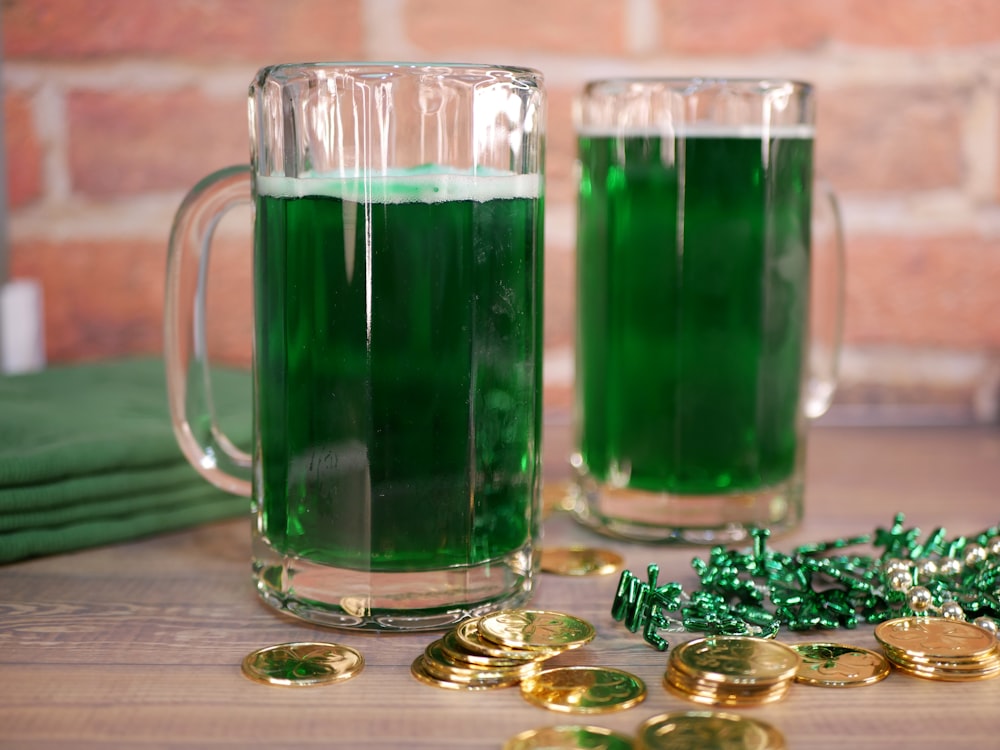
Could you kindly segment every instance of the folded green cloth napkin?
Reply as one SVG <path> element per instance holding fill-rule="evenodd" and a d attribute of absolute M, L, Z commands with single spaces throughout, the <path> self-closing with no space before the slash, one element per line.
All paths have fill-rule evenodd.
<path fill-rule="evenodd" d="M 187 463 L 174 438 L 168 412 L 163 361 L 155 359 L 140 359 L 51 368 L 38 373 L 0 378 L 0 563 L 120 541 L 248 513 L 249 501 L 214 488 Z M 213 392 L 218 419 L 236 444 L 248 447 L 251 427 L 251 379 L 247 372 L 213 369 Z"/>

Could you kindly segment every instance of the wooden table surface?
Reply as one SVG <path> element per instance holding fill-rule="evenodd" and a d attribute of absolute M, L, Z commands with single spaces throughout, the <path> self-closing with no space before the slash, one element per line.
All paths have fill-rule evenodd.
<path fill-rule="evenodd" d="M 609 617 L 617 576 L 573 580 L 543 574 L 531 606 L 574 612 L 595 624 L 599 635 L 588 647 L 557 657 L 553 664 L 587 664 L 625 668 L 642 678 L 649 688 L 646 702 L 623 712 L 588 717 L 555 713 L 524 702 L 516 688 L 479 692 L 455 692 L 422 685 L 409 675 L 409 665 L 436 634 L 371 634 L 326 630 L 277 615 L 257 601 L 249 580 L 249 529 L 246 521 L 233 521 L 126 544 L 23 562 L 0 568 L 0 747 L 30 750 L 53 747 L 92 748 L 500 748 L 506 739 L 524 729 L 562 723 L 595 724 L 631 734 L 644 719 L 659 713 L 699 708 L 665 691 L 662 681 L 666 658 Z M 1000 430 L 993 428 L 860 429 L 815 427 L 810 438 L 806 521 L 799 531 L 772 544 L 779 549 L 890 525 L 896 511 L 926 533 L 942 525 L 952 534 L 973 534 L 1000 521 Z M 897 673 L 870 687 L 837 690 L 795 685 L 782 702 L 738 711 L 773 724 L 785 735 L 789 748 L 1000 748 L 1000 679 L 966 683 L 935 682 Z M 359 649 L 367 659 L 363 673 L 347 682 L 309 689 L 279 688 L 252 683 L 239 673 L 243 655 L 268 644 L 307 639 L 335 640 Z M 696 584 L 689 562 L 705 550 L 628 545 L 593 535 L 559 513 L 546 520 L 544 544 L 582 543 L 619 550 L 631 570 L 640 574 L 651 561 L 661 564 L 661 579 Z M 784 642 L 823 639 L 877 648 L 870 625 L 853 630 L 779 634 Z M 565 429 L 555 426 L 546 434 L 547 477 L 554 483 L 565 477 L 561 455 Z"/>

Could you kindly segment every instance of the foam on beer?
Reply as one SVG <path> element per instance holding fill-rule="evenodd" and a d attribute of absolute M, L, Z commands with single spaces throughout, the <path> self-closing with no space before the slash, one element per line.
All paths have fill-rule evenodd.
<path fill-rule="evenodd" d="M 578 129 L 578 134 L 585 137 L 616 138 L 635 138 L 639 137 L 656 138 L 686 138 L 731 138 L 760 139 L 766 136 L 772 139 L 810 139 L 814 137 L 815 129 L 813 125 L 786 125 L 766 127 L 762 125 L 731 125 L 708 123 L 681 123 L 672 127 L 668 124 L 658 127 L 648 125 L 620 127 L 600 125 L 585 126 Z"/>
<path fill-rule="evenodd" d="M 296 177 L 265 175 L 256 175 L 256 193 L 263 196 L 292 198 L 311 196 L 321 196 L 366 203 L 433 203 L 464 200 L 483 202 L 492 200 L 522 198 L 534 199 L 541 195 L 541 175 L 504 173 L 494 170 L 473 174 L 467 171 L 451 170 L 440 168 L 418 168 L 410 170 L 400 170 L 363 176 L 359 175 L 344 176 L 324 174 L 307 174 Z"/>

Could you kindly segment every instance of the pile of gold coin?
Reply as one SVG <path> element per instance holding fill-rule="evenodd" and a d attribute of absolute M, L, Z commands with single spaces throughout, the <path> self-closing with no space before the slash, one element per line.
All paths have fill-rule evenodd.
<path fill-rule="evenodd" d="M 795 650 L 778 642 L 745 636 L 708 636 L 690 641 L 675 648 L 669 657 L 664 683 L 669 690 L 696 703 L 725 706 L 752 706 L 778 701 L 786 695 L 800 665 L 801 658 Z"/>
<path fill-rule="evenodd" d="M 989 679 L 1000 675 L 1000 644 L 994 634 L 969 622 L 938 617 L 918 616 L 898 618 L 881 623 L 875 628 L 875 635 L 887 657 L 894 666 L 909 674 L 930 679 L 946 681 L 963 681 Z"/>
<path fill-rule="evenodd" d="M 513 686 L 540 672 L 545 661 L 565 651 L 583 646 L 595 637 L 595 628 L 582 619 L 559 612 L 536 610 L 503 610 L 478 618 L 464 621 L 427 646 L 411 665 L 411 674 L 420 681 L 440 688 L 460 690 L 481 690 Z"/>

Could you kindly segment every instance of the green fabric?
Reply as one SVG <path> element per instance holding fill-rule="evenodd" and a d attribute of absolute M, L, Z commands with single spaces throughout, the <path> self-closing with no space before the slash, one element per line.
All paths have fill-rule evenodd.
<path fill-rule="evenodd" d="M 121 541 L 248 513 L 250 501 L 213 488 L 187 463 L 175 441 L 168 414 L 163 362 L 153 358 L 50 368 L 38 373 L 0 378 L 0 563 Z M 213 370 L 214 404 L 220 423 L 237 445 L 248 447 L 251 427 L 251 382 L 249 373 L 219 369 Z"/>

